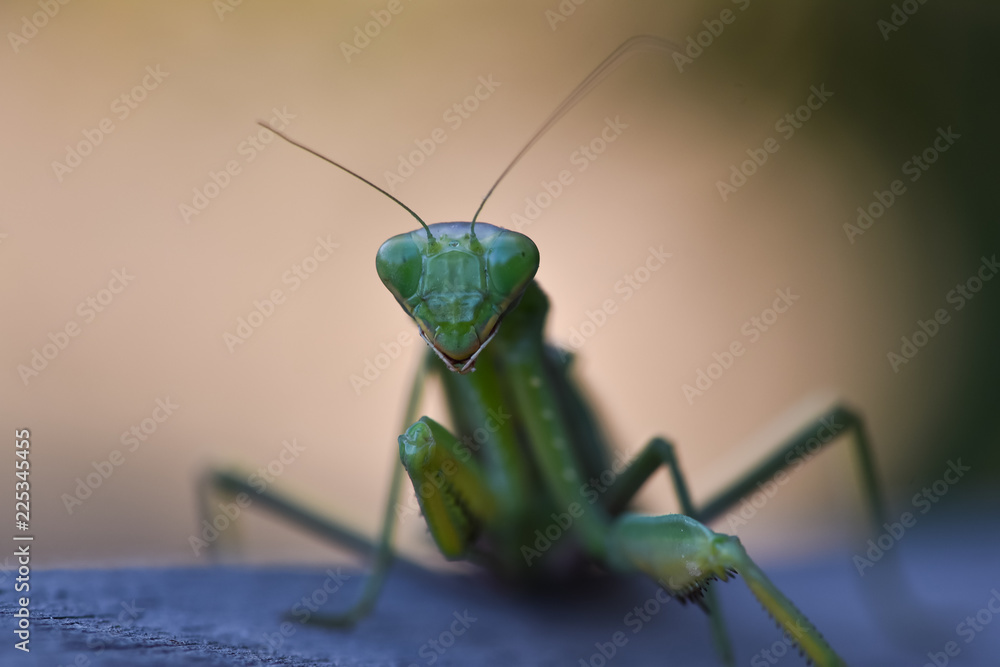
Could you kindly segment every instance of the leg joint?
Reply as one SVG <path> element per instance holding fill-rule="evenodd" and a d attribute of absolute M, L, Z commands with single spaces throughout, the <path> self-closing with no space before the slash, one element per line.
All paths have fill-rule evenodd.
<path fill-rule="evenodd" d="M 676 461 L 677 459 L 675 446 L 671 442 L 660 436 L 656 436 L 649 442 L 649 449 L 656 453 L 657 456 L 665 463 Z"/>

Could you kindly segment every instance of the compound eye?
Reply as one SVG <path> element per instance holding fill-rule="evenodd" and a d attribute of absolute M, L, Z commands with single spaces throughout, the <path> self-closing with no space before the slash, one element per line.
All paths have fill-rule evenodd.
<path fill-rule="evenodd" d="M 377 252 L 376 261 L 376 270 L 381 280 L 397 299 L 408 300 L 418 292 L 423 265 L 423 259 L 419 249 L 409 233 L 395 236 L 384 242 Z"/>
<path fill-rule="evenodd" d="M 533 241 L 525 235 L 504 229 L 499 236 L 490 247 L 487 260 L 488 274 L 491 286 L 494 291 L 510 296 L 518 295 L 534 276 L 539 266 L 539 252 Z"/>

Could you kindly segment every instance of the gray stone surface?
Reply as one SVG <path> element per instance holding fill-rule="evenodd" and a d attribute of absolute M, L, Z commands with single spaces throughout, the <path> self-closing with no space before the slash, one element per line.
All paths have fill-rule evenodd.
<path fill-rule="evenodd" d="M 326 630 L 281 620 L 282 614 L 297 611 L 294 604 L 324 588 L 335 589 L 323 609 L 341 608 L 354 598 L 363 579 L 356 571 L 340 570 L 347 578 L 339 585 L 322 569 L 216 567 L 193 569 L 55 570 L 32 573 L 30 655 L 14 649 L 12 578 L 4 582 L 0 603 L 0 664 L 57 666 L 212 665 L 603 665 L 594 643 L 607 643 L 620 630 L 628 641 L 606 665 L 716 665 L 704 615 L 697 607 L 654 603 L 656 588 L 644 579 L 601 579 L 557 593 L 539 594 L 507 589 L 487 577 L 431 574 L 403 564 L 395 568 L 374 614 L 351 631 Z M 994 619 L 987 605 L 1000 586 L 1000 524 L 995 513 L 975 521 L 964 515 L 928 516 L 894 546 L 922 609 L 890 594 L 866 595 L 863 589 L 879 566 L 860 578 L 847 551 L 795 567 L 766 566 L 774 579 L 804 610 L 851 665 L 924 665 L 951 640 L 960 651 L 947 665 L 1000 665 L 1000 618 Z M 794 651 L 769 661 L 761 650 L 784 647 L 775 626 L 739 580 L 720 586 L 740 665 L 804 665 Z M 906 631 L 904 643 L 889 642 L 884 625 L 874 621 L 873 596 Z M 978 631 L 958 629 L 966 616 L 991 617 Z M 646 602 L 653 613 L 642 624 L 625 616 Z M 429 642 L 450 645 L 438 653 Z M 999 594 L 992 607 L 1000 611 Z"/>

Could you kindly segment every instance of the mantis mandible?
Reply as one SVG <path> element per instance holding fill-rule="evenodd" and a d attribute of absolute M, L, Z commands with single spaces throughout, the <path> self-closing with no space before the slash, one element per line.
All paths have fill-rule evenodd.
<path fill-rule="evenodd" d="M 710 614 L 715 644 L 723 662 L 732 663 L 732 654 L 710 583 L 739 575 L 770 614 L 811 660 L 820 665 L 845 664 L 809 621 L 749 557 L 738 538 L 715 532 L 706 525 L 788 464 L 791 455 L 813 437 L 824 421 L 841 424 L 856 446 L 863 491 L 874 526 L 882 524 L 883 505 L 864 426 L 857 414 L 840 405 L 809 423 L 746 474 L 700 506 L 693 504 L 672 443 L 654 437 L 598 498 L 584 482 L 609 470 L 609 446 L 571 374 L 571 356 L 546 343 L 543 333 L 549 301 L 533 278 L 539 265 L 539 250 L 527 236 L 476 220 L 495 188 L 541 136 L 629 55 L 641 50 L 674 52 L 676 47 L 656 37 L 638 36 L 625 41 L 571 92 L 494 182 L 470 222 L 427 223 L 398 199 L 353 171 L 272 129 L 280 137 L 318 156 L 385 194 L 420 222 L 418 230 L 391 237 L 378 251 L 375 264 L 379 277 L 419 329 L 430 348 L 413 383 L 398 446 L 402 466 L 395 466 L 383 526 L 377 544 L 268 490 L 254 497 L 283 515 L 346 546 L 374 555 L 373 569 L 356 604 L 343 614 L 310 619 L 324 625 L 350 625 L 372 611 L 392 558 L 392 534 L 403 469 L 409 476 L 433 538 L 445 558 L 473 560 L 507 578 L 532 581 L 547 577 L 575 557 L 617 573 L 643 572 L 679 600 L 694 602 Z M 626 511 L 633 497 L 661 465 L 668 469 L 683 513 L 648 517 Z M 427 416 L 416 419 L 422 385 L 431 373 L 441 380 L 455 433 Z M 532 548 L 535 534 L 553 522 L 556 516 L 566 530 L 556 545 L 542 552 Z M 212 472 L 208 487 L 232 493 L 249 490 L 244 479 L 231 472 Z M 491 428 L 474 453 L 462 441 L 492 419 L 496 406 L 508 417 L 502 428 Z M 421 493 L 421 485 L 431 478 L 441 481 L 439 493 Z"/>

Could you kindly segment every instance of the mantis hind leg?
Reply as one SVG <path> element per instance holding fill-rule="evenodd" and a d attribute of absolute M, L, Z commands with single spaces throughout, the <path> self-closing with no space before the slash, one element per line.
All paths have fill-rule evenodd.
<path fill-rule="evenodd" d="M 332 627 L 350 626 L 370 613 L 385 581 L 390 566 L 395 556 L 392 547 L 392 542 L 403 471 L 397 460 L 393 460 L 393 472 L 378 540 L 374 541 L 271 489 L 255 489 L 238 473 L 217 471 L 208 474 L 199 486 L 199 507 L 203 517 L 208 517 L 210 492 L 219 491 L 234 497 L 244 492 L 254 502 L 320 536 L 365 555 L 372 555 L 372 567 L 359 597 L 352 606 L 342 613 L 330 615 L 311 615 L 307 623 Z M 428 353 L 420 363 L 409 394 L 404 424 L 410 423 L 416 413 L 429 364 L 434 356 Z"/>
<path fill-rule="evenodd" d="M 662 464 L 669 467 L 685 514 L 705 523 L 712 521 L 757 489 L 757 484 L 768 480 L 780 471 L 808 460 L 820 448 L 837 440 L 840 435 L 851 434 L 855 445 L 862 491 L 870 522 L 877 531 L 885 520 L 885 506 L 863 420 L 844 406 L 836 406 L 819 417 L 813 419 L 756 466 L 697 509 L 691 501 L 671 445 L 659 438 L 650 442 L 607 491 L 606 504 L 611 513 L 622 512 L 637 492 Z"/>
<path fill-rule="evenodd" d="M 695 517 L 701 522 L 709 522 L 720 516 L 781 471 L 802 465 L 822 448 L 835 442 L 853 442 L 861 493 L 873 538 L 882 531 L 887 520 L 883 495 L 864 421 L 859 415 L 843 405 L 836 405 L 820 416 L 812 420 L 749 471 L 707 501 L 696 513 Z M 902 641 L 908 641 L 917 630 L 912 617 L 904 624 L 900 623 L 899 608 L 921 609 L 922 605 L 913 597 L 911 587 L 904 581 L 897 550 L 885 552 L 875 577 L 868 576 L 864 588 L 873 604 L 878 610 L 877 617 L 893 635 Z M 922 619 L 920 633 L 935 635 L 939 634 L 936 624 L 925 623 Z"/>
<path fill-rule="evenodd" d="M 846 407 L 837 405 L 818 418 L 813 419 L 756 466 L 700 507 L 697 518 L 706 523 L 718 517 L 756 489 L 758 484 L 772 478 L 777 472 L 803 463 L 822 447 L 840 440 L 840 435 L 850 435 L 854 444 L 862 494 L 872 529 L 878 531 L 885 521 L 884 501 L 864 423 L 860 417 Z"/>
<path fill-rule="evenodd" d="M 395 461 L 392 486 L 387 503 L 386 516 L 378 540 L 373 540 L 345 525 L 332 519 L 285 494 L 270 488 L 262 490 L 247 483 L 247 475 L 236 470 L 210 471 L 199 484 L 199 507 L 202 518 L 210 525 L 221 516 L 226 515 L 229 523 L 235 522 L 239 516 L 224 511 L 214 512 L 211 506 L 211 496 L 220 494 L 230 499 L 225 507 L 262 508 L 318 536 L 366 557 L 372 557 L 372 569 L 356 602 L 344 612 L 333 615 L 310 615 L 306 623 L 332 627 L 351 626 L 370 612 L 379 594 L 394 556 L 391 547 L 395 511 L 403 470 Z M 213 540 L 207 547 L 211 551 L 215 544 Z M 422 569 L 418 564 L 410 562 L 411 566 Z M 303 622 L 300 618 L 288 618 L 297 622 Z"/>
<path fill-rule="evenodd" d="M 260 489 L 250 484 L 248 480 L 251 476 L 236 469 L 210 471 L 199 481 L 198 500 L 200 519 L 199 525 L 212 526 L 220 536 L 203 546 L 210 555 L 214 555 L 215 546 L 225 530 L 239 518 L 232 507 L 243 508 L 254 506 L 267 510 L 322 538 L 349 549 L 361 555 L 370 555 L 375 549 L 374 543 L 364 535 L 330 518 L 283 493 L 270 489 Z M 230 502 L 217 504 L 218 509 L 213 508 L 212 498 L 220 494 Z M 226 520 L 221 527 L 217 524 L 223 515 Z"/>

